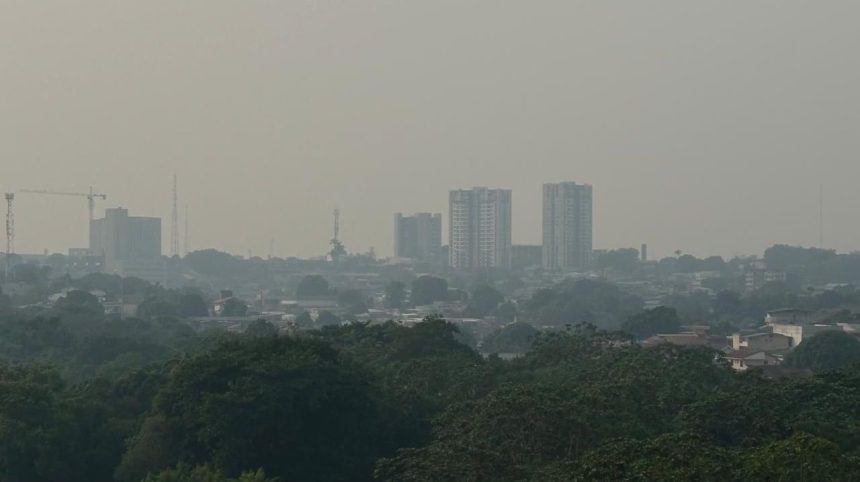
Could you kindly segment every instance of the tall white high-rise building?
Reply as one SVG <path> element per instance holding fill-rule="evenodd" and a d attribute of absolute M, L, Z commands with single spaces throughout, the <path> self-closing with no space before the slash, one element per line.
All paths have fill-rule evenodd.
<path fill-rule="evenodd" d="M 552 270 L 584 269 L 590 265 L 593 246 L 593 217 L 592 186 L 568 182 L 543 184 L 543 265 L 545 269 Z"/>
<path fill-rule="evenodd" d="M 493 189 L 478 187 L 469 190 L 450 191 L 449 202 L 449 266 L 460 269 L 493 268 L 502 268 L 507 269 L 511 267 L 512 195 L 511 190 Z"/>

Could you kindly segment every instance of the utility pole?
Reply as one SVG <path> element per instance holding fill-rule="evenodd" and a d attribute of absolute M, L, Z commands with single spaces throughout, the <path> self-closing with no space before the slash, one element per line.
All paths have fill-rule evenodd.
<path fill-rule="evenodd" d="M 5 193 L 5 199 L 7 204 L 6 225 L 6 242 L 5 265 L 5 281 L 10 282 L 12 256 L 15 250 L 15 232 L 14 227 L 15 223 L 14 216 L 14 205 L 15 193 Z"/>

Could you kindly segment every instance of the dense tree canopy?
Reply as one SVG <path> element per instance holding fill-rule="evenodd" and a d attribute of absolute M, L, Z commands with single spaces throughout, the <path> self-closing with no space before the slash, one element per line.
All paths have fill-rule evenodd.
<path fill-rule="evenodd" d="M 583 280 L 565 280 L 552 288 L 539 290 L 526 304 L 526 313 L 531 321 L 540 324 L 562 326 L 583 323 L 590 323 L 602 328 L 609 329 L 617 329 L 626 318 L 642 310 L 643 302 L 639 297 L 621 291 L 616 285 L 601 281 Z"/>
<path fill-rule="evenodd" d="M 860 343 L 856 336 L 840 331 L 827 331 L 815 335 L 805 340 L 786 356 L 785 363 L 789 366 L 809 369 L 817 372 L 822 371 L 840 369 L 856 363 L 860 363 Z"/>
<path fill-rule="evenodd" d="M 681 324 L 680 319 L 676 310 L 672 308 L 662 306 L 631 316 L 622 326 L 623 330 L 641 339 L 647 338 L 659 334 L 668 334 L 680 332 Z"/>
<path fill-rule="evenodd" d="M 322 297 L 330 294 L 330 289 L 328 281 L 322 275 L 309 275 L 302 278 L 296 290 L 296 296 L 300 298 L 305 297 Z"/>
<path fill-rule="evenodd" d="M 252 467 L 262 468 L 269 474 L 288 480 L 359 480 L 350 474 L 367 473 L 377 457 L 375 440 L 381 423 L 378 402 L 367 375 L 356 366 L 338 360 L 338 353 L 319 341 L 267 338 L 227 343 L 210 352 L 182 361 L 173 369 L 155 401 L 154 410 L 134 440 L 118 471 L 122 480 L 137 481 L 151 472 L 170 467 L 179 462 L 195 465 L 210 463 L 228 475 L 235 476 Z"/>
<path fill-rule="evenodd" d="M 640 256 L 640 252 L 632 248 L 611 250 L 601 254 L 596 261 L 597 267 L 601 269 L 610 269 L 618 271 L 622 273 L 632 273 L 636 270 Z"/>
<path fill-rule="evenodd" d="M 492 354 L 483 357 L 463 341 L 469 338 L 452 324 L 434 316 L 416 324 L 341 322 L 335 315 L 322 311 L 315 323 L 308 313 L 298 316 L 304 330 L 283 330 L 263 320 L 247 324 L 242 334 L 204 330 L 200 321 L 184 320 L 183 295 L 192 292 L 146 287 L 144 309 L 137 319 L 105 314 L 98 299 L 81 290 L 53 307 L 10 308 L 0 316 L 0 479 L 15 482 L 200 482 L 469 481 L 856 480 L 860 475 L 860 365 L 854 363 L 858 342 L 850 335 L 829 331 L 808 339 L 787 357 L 787 363 L 819 373 L 771 380 L 757 370 L 736 374 L 710 348 L 641 347 L 634 338 L 677 329 L 681 316 L 671 307 L 641 312 L 641 300 L 603 282 L 566 281 L 528 301 L 520 319 L 557 320 L 541 331 L 524 322 L 509 324 L 483 338 L 483 353 L 518 351 L 522 356 L 508 362 Z M 838 307 L 858 296 L 852 287 L 799 294 L 785 286 L 770 286 L 746 296 L 718 295 L 709 309 L 727 314 L 723 320 L 793 298 L 803 305 Z M 488 307 L 500 299 L 488 291 Z M 851 313 L 834 312 L 839 319 L 851 319 Z M 631 333 L 600 329 L 622 326 Z M 468 285 L 479 287 L 493 281 L 483 280 Z"/>
<path fill-rule="evenodd" d="M 481 318 L 495 313 L 499 305 L 505 301 L 504 295 L 494 288 L 488 285 L 481 285 L 474 290 L 471 295 L 464 315 L 471 317 Z"/>
<path fill-rule="evenodd" d="M 415 306 L 428 305 L 438 301 L 444 301 L 448 300 L 448 285 L 446 279 L 425 275 L 413 280 L 411 288 L 411 304 Z"/>
<path fill-rule="evenodd" d="M 385 286 L 385 305 L 389 308 L 399 309 L 403 308 L 407 297 L 406 288 L 405 284 L 399 281 L 394 281 Z"/>
<path fill-rule="evenodd" d="M 522 353 L 528 351 L 534 340 L 539 336 L 539 331 L 529 324 L 524 322 L 518 322 L 509 324 L 497 330 L 484 338 L 484 342 L 481 350 L 486 353 Z"/>

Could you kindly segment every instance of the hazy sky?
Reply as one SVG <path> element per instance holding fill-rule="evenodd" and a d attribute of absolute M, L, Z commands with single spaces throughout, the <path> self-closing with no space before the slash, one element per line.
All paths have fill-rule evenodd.
<path fill-rule="evenodd" d="M 111 197 L 99 207 L 123 205 L 137 215 L 164 216 L 165 253 L 168 249 L 171 177 L 179 175 L 181 203 L 189 207 L 191 246 L 265 255 L 273 238 L 276 255 L 316 256 L 327 250 L 333 207 L 342 209 L 342 238 L 349 250 L 391 254 L 393 212 L 438 211 L 447 219 L 447 190 L 478 185 L 514 189 L 514 243 L 540 243 L 541 183 L 571 180 L 595 185 L 595 246 L 601 248 L 649 245 L 654 256 L 680 249 L 697 255 L 757 253 L 772 243 L 818 244 L 818 185 L 825 185 L 826 245 L 843 251 L 860 249 L 860 1 L 502 1 L 339 1 L 94 1 L 0 0 L 0 190 L 28 188 L 86 190 L 91 184 Z M 18 252 L 61 251 L 86 244 L 86 200 L 21 194 L 17 208 Z"/>

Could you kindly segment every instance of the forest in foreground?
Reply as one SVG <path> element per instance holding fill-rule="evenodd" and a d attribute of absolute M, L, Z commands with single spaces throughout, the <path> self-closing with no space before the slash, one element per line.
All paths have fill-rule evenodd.
<path fill-rule="evenodd" d="M 166 360 L 149 363 L 143 368 L 74 379 L 75 370 L 42 362 L 6 363 L 0 367 L 0 480 L 16 482 L 96 482 L 433 481 L 860 480 L 860 366 L 774 381 L 754 372 L 735 374 L 708 349 L 661 346 L 644 349 L 624 333 L 601 331 L 587 325 L 536 337 L 526 355 L 511 361 L 481 356 L 459 340 L 456 327 L 441 319 L 430 318 L 412 328 L 395 324 L 331 326 L 286 337 L 262 323 L 242 334 L 205 337 L 141 320 L 128 320 L 123 343 L 93 330 L 68 342 L 66 364 L 99 362 L 86 359 L 126 343 L 146 347 L 153 337 L 165 340 L 156 351 Z M 17 333 L 18 339 L 57 346 L 55 321 L 9 317 L 1 323 L 5 334 Z M 72 310 L 69 319 L 83 314 Z"/>

